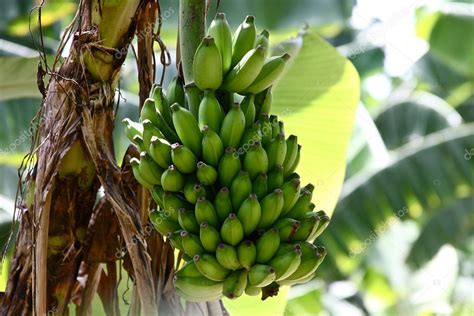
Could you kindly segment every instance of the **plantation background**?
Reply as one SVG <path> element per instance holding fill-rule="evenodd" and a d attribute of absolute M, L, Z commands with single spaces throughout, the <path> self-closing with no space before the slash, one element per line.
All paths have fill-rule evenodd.
<path fill-rule="evenodd" d="M 366 0 L 362 1 L 337 0 L 243 0 L 239 1 L 221 1 L 221 9 L 235 28 L 247 14 L 255 14 L 258 28 L 269 28 L 275 51 L 288 50 L 296 58 L 278 87 L 274 112 L 284 118 L 288 132 L 300 135 L 303 146 L 302 178 L 316 185 L 314 203 L 332 216 L 332 223 L 318 243 L 327 246 L 329 253 L 312 282 L 296 287 L 262 303 L 253 298 L 242 298 L 235 302 L 224 301 L 231 314 L 344 315 L 382 314 L 395 315 L 443 314 L 468 315 L 474 310 L 474 11 L 473 1 Z M 37 126 L 29 126 L 40 105 L 40 96 L 36 86 L 38 32 L 37 11 L 33 11 L 31 26 L 34 42 L 29 33 L 28 13 L 37 2 L 28 0 L 2 1 L 0 7 L 0 244 L 5 247 L 12 226 L 13 208 L 18 178 L 16 171 L 29 147 L 29 138 Z M 52 57 L 58 46 L 61 33 L 71 20 L 78 4 L 74 1 L 48 0 L 42 12 L 44 51 Z M 117 123 L 125 116 L 137 120 L 138 84 L 133 54 L 129 51 L 120 83 L 121 94 Z M 160 1 L 163 19 L 162 39 L 174 57 L 176 44 L 177 0 Z M 121 157 L 128 143 L 119 123 L 115 133 L 117 157 Z M 9 260 L 8 255 L 2 265 L 0 289 L 4 290 Z M 166 70 L 165 84 L 174 76 L 175 67 Z M 307 27 L 305 37 L 286 40 Z M 338 53 L 318 38 L 317 33 L 337 49 Z M 122 280 L 123 292 L 127 287 L 127 280 Z M 210 16 L 215 12 L 215 6 L 210 7 Z M 94 313 L 100 315 L 100 303 Z M 121 309 L 127 311 L 125 299 Z M 358 76 L 347 60 L 356 67 Z M 360 90 L 361 102 L 356 103 Z"/>

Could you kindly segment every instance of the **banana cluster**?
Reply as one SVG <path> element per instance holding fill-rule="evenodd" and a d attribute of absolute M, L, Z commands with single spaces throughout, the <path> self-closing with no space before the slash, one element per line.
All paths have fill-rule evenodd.
<path fill-rule="evenodd" d="M 283 71 L 289 55 L 268 58 L 269 34 L 266 30 L 257 35 L 253 17 L 248 15 L 233 36 L 224 14 L 218 13 L 209 28 L 208 34 L 197 49 L 193 66 L 194 83 L 186 86 L 176 77 L 164 92 L 160 86 L 155 86 L 142 108 L 140 122 L 124 119 L 125 132 L 141 153 L 139 157 L 130 160 L 134 176 L 140 184 L 149 189 L 158 209 L 150 214 L 150 220 L 157 230 L 168 239 L 175 248 L 183 252 L 186 263 L 176 273 L 175 286 L 178 293 L 189 301 L 210 301 L 224 296 L 233 299 L 243 294 L 271 296 L 279 286 L 302 283 L 311 279 L 327 253 L 324 248 L 313 245 L 312 241 L 322 233 L 329 223 L 329 217 L 322 211 L 314 212 L 315 204 L 311 203 L 314 186 L 310 184 L 302 187 L 299 176 L 295 171 L 299 163 L 301 148 L 295 135 L 286 136 L 283 122 L 275 115 L 270 115 L 272 100 L 271 87 Z"/>

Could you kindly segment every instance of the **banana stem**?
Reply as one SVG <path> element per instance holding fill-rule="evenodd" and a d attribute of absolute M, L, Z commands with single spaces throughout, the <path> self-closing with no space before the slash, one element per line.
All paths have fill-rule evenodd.
<path fill-rule="evenodd" d="M 206 0 L 180 0 L 179 31 L 179 45 L 181 57 L 181 64 L 186 85 L 193 82 L 193 60 L 195 52 L 205 34 L 205 14 Z"/>

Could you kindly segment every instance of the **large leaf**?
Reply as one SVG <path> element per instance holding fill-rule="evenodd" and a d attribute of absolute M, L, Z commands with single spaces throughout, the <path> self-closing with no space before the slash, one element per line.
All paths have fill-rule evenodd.
<path fill-rule="evenodd" d="M 407 143 L 416 139 L 420 139 L 427 135 L 450 127 L 459 126 L 462 122 L 462 118 L 451 106 L 441 99 L 433 95 L 425 93 L 414 95 L 411 99 L 398 103 L 392 104 L 383 109 L 377 116 L 374 121 L 380 133 L 387 148 L 391 150 L 395 149 Z"/>
<path fill-rule="evenodd" d="M 38 66 L 38 58 L 36 57 L 31 58 L 21 57 L 0 57 L 0 101 L 17 98 L 30 97 L 41 97 L 37 87 L 37 79 L 36 74 Z"/>
<path fill-rule="evenodd" d="M 425 220 L 434 214 L 434 210 L 451 203 L 459 197 L 474 195 L 474 187 L 472 175 L 474 171 L 474 159 L 465 158 L 466 150 L 474 147 L 474 124 L 448 129 L 427 136 L 422 143 L 416 142 L 407 145 L 397 153 L 397 157 L 383 169 L 368 174 L 360 174 L 346 182 L 342 197 L 332 218 L 332 223 L 322 237 L 322 241 L 330 250 L 330 256 L 322 266 L 329 269 L 333 266 L 345 272 L 351 271 L 360 263 L 360 255 L 372 242 L 373 238 L 377 236 L 381 227 L 385 227 L 393 218 Z"/>

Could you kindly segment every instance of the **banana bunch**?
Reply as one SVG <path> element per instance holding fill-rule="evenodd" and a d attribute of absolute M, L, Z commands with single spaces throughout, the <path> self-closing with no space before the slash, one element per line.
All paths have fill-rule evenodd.
<path fill-rule="evenodd" d="M 268 58 L 269 34 L 266 30 L 257 35 L 253 16 L 248 16 L 233 35 L 223 13 L 219 13 L 211 23 L 207 35 L 197 49 L 194 60 L 194 84 L 184 86 L 181 79 L 175 78 L 164 92 L 160 86 L 155 86 L 142 108 L 139 122 L 124 119 L 125 133 L 141 152 L 139 158 L 132 158 L 130 162 L 133 174 L 140 184 L 149 189 L 158 209 L 150 213 L 150 220 L 158 232 L 167 238 L 173 247 L 182 252 L 186 262 L 176 273 L 175 288 L 184 299 L 191 301 L 209 301 L 225 296 L 233 300 L 244 294 L 271 296 L 279 286 L 302 283 L 312 279 L 317 268 L 326 255 L 326 250 L 312 243 L 329 224 L 329 217 L 322 211 L 314 212 L 315 206 L 312 202 L 314 185 L 302 186 L 299 175 L 295 172 L 300 159 L 301 148 L 295 135 L 286 136 L 283 122 L 275 115 L 271 115 L 272 86 L 283 71 L 289 55 Z"/>

